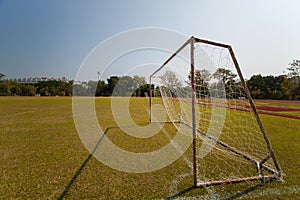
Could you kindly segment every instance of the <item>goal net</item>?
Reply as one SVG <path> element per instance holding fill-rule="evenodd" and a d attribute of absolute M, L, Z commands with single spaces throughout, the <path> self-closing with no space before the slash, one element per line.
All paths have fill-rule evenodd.
<path fill-rule="evenodd" d="M 221 184 L 259 180 L 263 181 L 282 178 L 282 173 L 262 124 L 239 67 L 231 46 L 191 37 L 188 41 L 183 44 L 165 63 L 150 76 L 150 118 L 151 122 L 172 122 L 177 129 L 187 131 L 183 133 L 193 136 L 193 163 L 194 185 L 198 187 Z M 183 126 L 188 127 L 183 130 Z"/>

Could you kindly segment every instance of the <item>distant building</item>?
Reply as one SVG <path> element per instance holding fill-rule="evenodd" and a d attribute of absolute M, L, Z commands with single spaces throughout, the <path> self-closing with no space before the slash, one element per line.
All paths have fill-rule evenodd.
<path fill-rule="evenodd" d="M 0 73 L 0 81 L 5 78 L 5 75 L 2 73 Z"/>
<path fill-rule="evenodd" d="M 88 82 L 84 81 L 74 81 L 73 85 L 80 85 L 84 87 L 84 88 L 88 88 Z"/>
<path fill-rule="evenodd" d="M 64 77 L 59 78 L 55 78 L 39 77 L 41 78 L 35 77 L 36 78 L 29 77 L 31 78 L 6 78 L 4 79 L 5 81 L 14 82 L 22 84 L 35 84 L 39 82 L 46 81 L 52 81 L 56 80 L 54 81 L 70 82 L 72 80 L 69 80 Z"/>

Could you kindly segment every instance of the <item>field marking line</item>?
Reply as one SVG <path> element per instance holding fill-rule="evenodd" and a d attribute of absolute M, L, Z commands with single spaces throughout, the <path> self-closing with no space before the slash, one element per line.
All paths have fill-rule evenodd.
<path fill-rule="evenodd" d="M 26 111 L 20 112 L 12 114 L 6 115 L 5 114 L 6 117 L 15 116 L 26 114 L 30 113 L 34 113 L 44 111 L 54 110 L 54 107 L 51 107 L 47 109 L 41 109 Z"/>

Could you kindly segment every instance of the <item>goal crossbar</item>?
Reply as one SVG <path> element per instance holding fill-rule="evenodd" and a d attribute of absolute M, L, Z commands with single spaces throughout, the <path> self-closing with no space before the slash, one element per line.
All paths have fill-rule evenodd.
<path fill-rule="evenodd" d="M 260 176 L 247 177 L 243 178 L 229 179 L 217 181 L 202 182 L 198 182 L 196 186 L 197 187 L 206 187 L 216 185 L 221 185 L 234 183 L 238 183 L 252 181 L 256 181 L 261 180 L 259 181 L 266 182 L 275 179 L 277 179 L 277 176 L 275 175 L 267 175 L 262 177 Z"/>

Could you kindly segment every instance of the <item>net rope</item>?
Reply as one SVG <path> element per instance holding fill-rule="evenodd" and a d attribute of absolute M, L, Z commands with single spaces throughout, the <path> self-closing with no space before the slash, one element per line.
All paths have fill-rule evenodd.
<path fill-rule="evenodd" d="M 254 161 L 260 162 L 270 154 L 250 104 L 245 93 L 229 50 L 226 48 L 200 43 L 196 43 L 194 47 L 195 87 L 195 116 L 192 113 L 192 93 L 190 63 L 190 46 L 188 45 L 162 68 L 152 75 L 151 81 L 155 86 L 152 99 L 152 104 L 160 104 L 164 106 L 168 115 L 166 121 L 174 122 L 175 126 L 179 127 L 179 122 L 192 127 L 193 116 L 195 117 L 197 133 L 197 150 L 198 176 L 199 182 L 215 181 L 257 176 L 259 172 Z M 263 170 L 265 175 L 269 173 L 266 168 L 275 169 L 274 163 L 269 160 L 263 165 L 267 166 Z M 191 134 L 191 132 L 187 132 L 183 134 Z M 236 152 L 242 152 L 243 156 Z M 159 116 L 159 112 L 154 115 Z M 233 151 L 229 148 L 231 148 L 237 151 Z"/>

